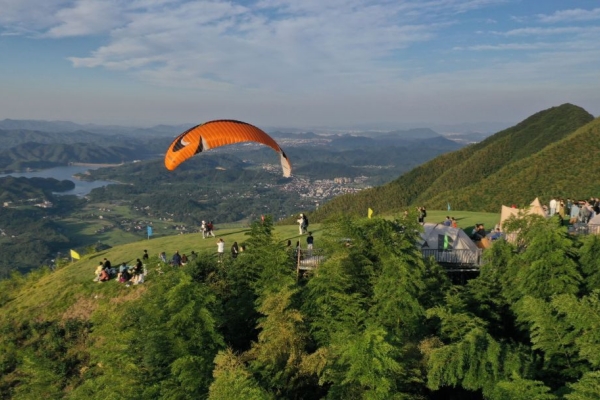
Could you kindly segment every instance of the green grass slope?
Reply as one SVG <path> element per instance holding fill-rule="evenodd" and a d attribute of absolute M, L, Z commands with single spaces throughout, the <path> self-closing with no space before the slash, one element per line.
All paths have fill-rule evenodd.
<path fill-rule="evenodd" d="M 97 264 L 107 257 L 115 267 L 124 262 L 131 266 L 147 249 L 149 254 L 147 285 L 160 278 L 158 272 L 159 266 L 158 253 L 165 251 L 169 260 L 176 250 L 188 255 L 193 250 L 203 257 L 216 257 L 216 240 L 223 237 L 226 244 L 226 256 L 229 256 L 229 249 L 235 240 L 240 244 L 247 240 L 248 228 L 230 228 L 215 230 L 216 238 L 203 239 L 200 233 L 176 235 L 137 241 L 115 247 L 88 255 L 82 255 L 82 259 L 63 266 L 52 272 L 39 277 L 39 273 L 34 272 L 20 288 L 2 287 L 9 281 L 0 281 L 0 322 L 5 318 L 13 320 L 22 317 L 44 320 L 60 320 L 72 318 L 88 319 L 96 308 L 105 303 L 128 301 L 141 296 L 144 290 L 144 285 L 129 288 L 112 280 L 105 283 L 92 282 Z M 425 222 L 441 223 L 448 214 L 457 218 L 459 227 L 468 231 L 477 223 L 484 223 L 490 230 L 499 220 L 499 214 L 475 212 L 431 210 Z M 297 225 L 279 225 L 275 227 L 274 234 L 283 244 L 291 239 L 293 247 L 298 240 L 306 248 L 306 235 L 299 235 Z M 315 247 L 319 248 L 322 232 L 322 224 L 311 224 L 310 228 L 315 238 Z"/>
<path fill-rule="evenodd" d="M 119 298 L 129 299 L 140 295 L 131 294 L 130 292 L 143 291 L 142 287 L 127 287 L 112 280 L 101 284 L 92 281 L 97 264 L 107 257 L 115 267 L 124 262 L 132 266 L 138 257 L 142 257 L 145 248 L 151 256 L 147 266 L 149 272 L 148 285 L 158 276 L 157 270 L 159 266 L 158 253 L 165 251 L 169 261 L 176 250 L 183 254 L 189 255 L 192 250 L 204 257 L 216 257 L 216 239 L 223 238 L 226 244 L 226 255 L 229 256 L 229 249 L 235 240 L 240 244 L 247 240 L 249 229 L 232 228 L 215 231 L 216 238 L 203 239 L 200 233 L 177 235 L 133 242 L 88 255 L 82 255 L 82 259 L 62 267 L 38 279 L 32 278 L 33 283 L 24 285 L 17 290 L 9 290 L 0 286 L 0 321 L 4 318 L 19 318 L 19 315 L 30 317 L 36 316 L 43 320 L 71 318 L 75 315 L 79 318 L 87 319 L 99 304 Z M 275 227 L 275 235 L 284 243 L 291 239 L 293 247 L 299 239 L 302 246 L 306 248 L 306 235 L 299 236 L 297 224 Z M 321 228 L 319 224 L 310 224 L 315 240 L 315 247 L 317 247 L 321 236 Z"/>
<path fill-rule="evenodd" d="M 325 205 L 312 216 L 317 220 L 341 212 L 359 215 L 365 213 L 369 207 L 383 213 L 397 211 L 408 205 L 424 205 L 434 208 L 444 208 L 446 204 L 443 198 L 456 200 L 456 194 L 487 179 L 510 164 L 526 159 L 568 136 L 579 128 L 593 120 L 593 116 L 581 108 L 570 104 L 564 104 L 535 114 L 515 126 L 500 132 L 477 144 L 438 157 L 412 170 L 387 185 L 363 191 L 357 194 L 338 197 Z M 472 210 L 495 210 L 505 198 L 499 198 L 487 207 L 468 208 Z M 458 204 L 453 204 L 454 208 L 464 208 Z M 529 192 L 528 197 L 536 196 L 534 192 Z"/>

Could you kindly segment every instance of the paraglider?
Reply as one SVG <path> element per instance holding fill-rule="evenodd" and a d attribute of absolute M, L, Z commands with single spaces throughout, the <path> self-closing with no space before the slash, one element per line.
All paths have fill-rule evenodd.
<path fill-rule="evenodd" d="M 289 177 L 291 174 L 291 165 L 286 155 L 279 145 L 267 134 L 259 128 L 244 122 L 232 120 L 214 120 L 196 126 L 179 135 L 171 144 L 165 155 L 165 165 L 168 170 L 174 170 L 180 164 L 186 160 L 203 151 L 222 146 L 245 142 L 256 142 L 269 146 L 279 154 L 284 177 Z"/>

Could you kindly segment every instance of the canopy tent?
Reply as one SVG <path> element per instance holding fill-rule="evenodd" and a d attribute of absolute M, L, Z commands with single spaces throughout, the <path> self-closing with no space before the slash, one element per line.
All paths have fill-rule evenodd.
<path fill-rule="evenodd" d="M 423 227 L 424 231 L 421 235 L 421 249 L 424 256 L 433 256 L 437 262 L 451 264 L 463 264 L 478 265 L 480 262 L 481 251 L 462 229 L 452 227 L 441 224 L 426 223 Z"/>
<path fill-rule="evenodd" d="M 500 225 L 502 229 L 505 221 L 514 215 L 517 219 L 521 215 L 539 215 L 544 217 L 548 216 L 544 210 L 538 198 L 535 198 L 530 204 L 529 208 L 525 209 L 521 209 L 508 207 L 503 205 L 501 211 L 501 216 Z"/>
<path fill-rule="evenodd" d="M 590 219 L 588 223 L 588 232 L 592 234 L 600 234 L 600 214 L 597 214 L 597 215 Z"/>
<path fill-rule="evenodd" d="M 513 216 L 516 218 L 519 214 L 519 212 L 523 211 L 523 210 L 502 205 L 501 213 L 500 226 L 502 229 L 505 220 L 506 220 Z"/>
<path fill-rule="evenodd" d="M 530 215 L 540 215 L 544 217 L 548 216 L 546 212 L 543 208 L 538 198 L 536 197 L 532 202 L 529 209 L 527 213 Z"/>
<path fill-rule="evenodd" d="M 597 215 L 590 219 L 588 223 L 590 225 L 600 225 L 600 214 L 597 214 Z"/>

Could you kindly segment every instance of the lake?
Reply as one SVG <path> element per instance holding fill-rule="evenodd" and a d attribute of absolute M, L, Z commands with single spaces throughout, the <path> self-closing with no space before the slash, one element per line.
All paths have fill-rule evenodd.
<path fill-rule="evenodd" d="M 90 170 L 97 169 L 100 167 L 80 166 L 65 166 L 63 167 L 55 167 L 53 168 L 30 172 L 18 172 L 6 174 L 0 174 L 0 177 L 10 176 L 31 178 L 35 177 L 46 178 L 53 178 L 59 180 L 69 180 L 75 183 L 75 188 L 69 191 L 56 193 L 62 195 L 70 195 L 85 196 L 93 189 L 117 183 L 118 182 L 105 181 L 99 180 L 90 182 L 80 180 L 73 178 L 73 175 Z"/>

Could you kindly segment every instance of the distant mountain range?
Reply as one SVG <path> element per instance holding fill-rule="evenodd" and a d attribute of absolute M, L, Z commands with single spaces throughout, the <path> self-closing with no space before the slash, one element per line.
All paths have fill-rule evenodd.
<path fill-rule="evenodd" d="M 115 163 L 137 159 L 160 158 L 176 133 L 188 128 L 163 125 L 144 129 L 130 129 L 124 133 L 125 128 L 93 125 L 83 125 L 62 121 L 4 120 L 0 122 L 0 171 L 7 172 L 54 167 L 72 162 L 97 163 Z M 380 132 L 364 132 L 364 135 L 351 134 L 320 135 L 313 132 L 271 132 L 272 136 L 280 142 L 294 162 L 295 173 L 311 179 L 326 179 L 341 176 L 353 176 L 364 175 L 375 177 L 373 183 L 378 184 L 388 181 L 399 174 L 440 154 L 458 149 L 464 144 L 449 140 L 430 129 L 420 128 L 402 131 Z M 218 151 L 235 153 L 237 157 L 257 162 L 272 163 L 272 155 L 270 151 L 259 146 L 229 146 Z M 373 170 L 372 166 L 386 169 Z"/>
<path fill-rule="evenodd" d="M 514 126 L 497 133 L 478 143 L 453 152 L 441 155 L 401 176 L 388 184 L 351 195 L 340 196 L 327 203 L 316 212 L 313 218 L 320 219 L 340 212 L 363 215 L 369 207 L 382 213 L 399 212 L 409 206 L 423 205 L 435 209 L 445 209 L 449 203 L 453 209 L 477 211 L 498 211 L 502 204 L 527 204 L 535 197 L 539 196 L 547 202 L 551 196 L 586 198 L 600 194 L 600 182 L 592 177 L 600 168 L 600 118 L 596 119 L 582 108 L 569 104 L 564 104 L 537 113 Z"/>
<path fill-rule="evenodd" d="M 0 170 L 5 170 L 20 171 L 29 168 L 38 169 L 66 165 L 71 162 L 108 164 L 134 160 L 139 154 L 132 148 L 113 146 L 102 147 L 95 144 L 85 143 L 66 144 L 24 143 L 7 150 L 0 152 Z"/>
<path fill-rule="evenodd" d="M 150 136 L 167 136 L 171 137 L 183 132 L 193 126 L 193 124 L 169 125 L 159 125 L 147 128 L 112 125 L 79 124 L 68 121 L 19 120 L 5 119 L 0 122 L 0 130 L 19 130 L 34 131 L 54 133 L 68 133 L 83 132 L 107 135 Z"/>
<path fill-rule="evenodd" d="M 81 124 L 65 121 L 23 120 L 5 119 L 0 122 L 0 130 L 7 131 L 30 131 L 62 134 L 67 133 L 88 133 L 104 135 L 122 135 L 130 137 L 173 137 L 195 125 L 193 124 L 165 125 L 158 125 L 146 128 L 113 125 Z M 477 142 L 488 136 L 488 133 L 471 132 L 467 127 L 471 125 L 465 125 L 463 130 L 457 128 L 451 131 L 457 133 L 441 134 L 429 128 L 416 128 L 400 130 L 371 130 L 367 128 L 356 131 L 350 130 L 346 133 L 337 133 L 332 135 L 348 135 L 377 138 L 381 139 L 385 138 L 392 139 L 400 138 L 406 140 L 414 139 L 416 140 L 443 136 L 459 143 L 470 143 Z M 322 137 L 329 137 L 333 134 L 323 134 L 312 132 L 306 132 L 296 129 L 267 129 L 267 132 L 275 138 L 314 139 Z"/>

